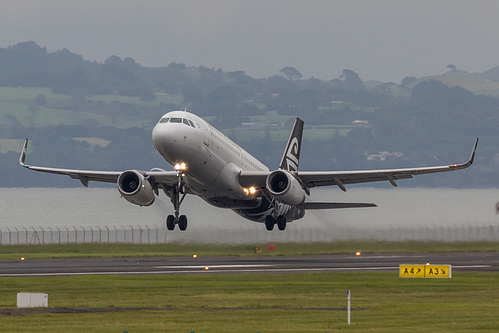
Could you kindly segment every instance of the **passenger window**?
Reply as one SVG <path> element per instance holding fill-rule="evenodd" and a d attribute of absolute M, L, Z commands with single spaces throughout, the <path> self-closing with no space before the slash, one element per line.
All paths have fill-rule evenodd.
<path fill-rule="evenodd" d="M 170 117 L 164 117 L 166 118 L 162 118 L 160 121 L 160 123 L 167 123 L 169 121 Z"/>
<path fill-rule="evenodd" d="M 182 118 L 176 118 L 172 117 L 170 120 L 170 123 L 182 123 Z"/>

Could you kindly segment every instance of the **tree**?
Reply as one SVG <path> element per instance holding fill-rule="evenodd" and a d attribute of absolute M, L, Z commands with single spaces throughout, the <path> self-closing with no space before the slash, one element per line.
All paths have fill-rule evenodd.
<path fill-rule="evenodd" d="M 38 106 L 42 106 L 43 107 L 47 105 L 47 101 L 46 96 L 42 94 L 38 94 L 35 98 L 35 101 Z"/>
<path fill-rule="evenodd" d="M 455 74 L 455 73 L 457 70 L 457 66 L 456 66 L 452 64 L 448 64 L 446 68 L 450 69 L 452 72 L 454 76 Z"/>
<path fill-rule="evenodd" d="M 401 81 L 401 85 L 404 86 L 408 86 L 413 83 L 417 81 L 417 78 L 413 76 L 409 76 L 411 77 L 406 77 Z"/>
<path fill-rule="evenodd" d="M 345 69 L 340 77 L 341 78 L 343 78 L 345 82 L 345 86 L 347 90 L 358 91 L 363 91 L 365 88 L 363 81 L 362 81 L 357 73 L 351 70 Z"/>
<path fill-rule="evenodd" d="M 285 67 L 278 72 L 281 73 L 287 77 L 290 81 L 302 78 L 302 74 L 299 71 L 292 67 L 288 66 Z"/>

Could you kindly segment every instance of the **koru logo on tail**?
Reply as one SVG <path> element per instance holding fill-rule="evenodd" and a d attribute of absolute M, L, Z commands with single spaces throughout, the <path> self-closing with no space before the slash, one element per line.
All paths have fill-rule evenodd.
<path fill-rule="evenodd" d="M 294 137 L 291 142 L 290 141 L 289 147 L 286 153 L 286 158 L 287 170 L 290 171 L 297 171 L 298 169 L 299 157 L 299 142 L 298 138 Z"/>

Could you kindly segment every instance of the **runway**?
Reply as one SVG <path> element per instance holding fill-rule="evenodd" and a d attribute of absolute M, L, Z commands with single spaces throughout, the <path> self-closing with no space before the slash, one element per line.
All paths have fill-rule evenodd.
<path fill-rule="evenodd" d="M 499 271 L 499 253 L 493 252 L 476 252 L 472 253 L 454 253 L 362 255 L 358 256 L 354 254 L 342 255 L 323 255 L 280 257 L 159 257 L 133 258 L 87 258 L 65 259 L 50 259 L 0 260 L 0 277 L 37 277 L 91 275 L 133 275 L 200 274 L 283 273 L 334 272 L 398 271 L 400 264 L 448 264 L 452 265 L 453 272 L 468 271 L 486 271 L 495 272 Z"/>

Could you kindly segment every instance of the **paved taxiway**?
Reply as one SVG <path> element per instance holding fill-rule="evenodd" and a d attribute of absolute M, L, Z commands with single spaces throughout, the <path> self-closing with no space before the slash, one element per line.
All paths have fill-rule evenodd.
<path fill-rule="evenodd" d="M 232 273 L 283 273 L 369 271 L 398 271 L 399 264 L 448 264 L 452 265 L 453 272 L 466 271 L 499 271 L 499 253 L 492 252 L 452 253 L 359 255 L 326 255 L 279 257 L 160 257 L 134 258 L 88 258 L 66 259 L 50 259 L 0 260 L 0 277 L 60 276 L 87 275 L 139 275 L 162 274 L 209 274 Z"/>

